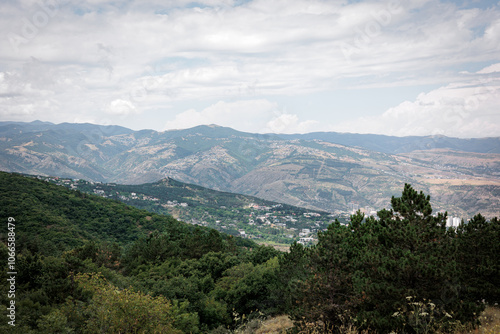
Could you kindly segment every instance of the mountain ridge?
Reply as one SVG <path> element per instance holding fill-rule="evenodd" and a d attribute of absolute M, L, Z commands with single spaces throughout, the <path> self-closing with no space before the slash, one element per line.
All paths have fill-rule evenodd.
<path fill-rule="evenodd" d="M 190 135 L 201 134 L 213 138 L 227 137 L 229 135 L 267 139 L 289 139 L 319 140 L 347 146 L 354 146 L 385 153 L 407 153 L 416 150 L 425 150 L 437 148 L 448 148 L 467 152 L 486 153 L 500 153 L 500 137 L 462 138 L 439 135 L 411 136 L 394 136 L 379 134 L 373 134 L 338 132 L 313 132 L 302 134 L 264 133 L 264 134 L 241 131 L 232 128 L 214 124 L 206 125 L 200 125 L 184 129 L 175 129 L 160 131 L 150 129 L 132 130 L 125 127 L 114 125 L 100 125 L 89 123 L 58 123 L 60 124 L 38 121 L 28 122 L 0 121 L 0 127 L 7 125 L 21 125 L 24 130 L 37 131 L 43 131 L 49 129 L 61 130 L 66 129 L 73 130 L 77 128 L 89 131 L 100 131 L 106 134 L 155 133 L 163 138 L 175 138 Z"/>
<path fill-rule="evenodd" d="M 134 131 L 126 128 L 88 124 L 33 124 L 0 122 L 0 170 L 30 174 L 49 175 L 125 184 L 138 184 L 152 182 L 167 177 L 217 190 L 235 192 L 277 202 L 330 212 L 350 210 L 355 207 L 369 207 L 377 209 L 389 206 L 388 198 L 397 194 L 405 183 L 413 184 L 431 195 L 436 201 L 435 208 L 469 216 L 480 211 L 486 215 L 498 216 L 500 212 L 500 153 L 500 137 L 468 140 L 438 136 L 422 137 L 396 137 L 329 133 L 325 141 L 317 133 L 302 135 L 252 134 L 224 127 L 203 125 L 188 129 L 159 132 L 152 130 Z M 349 139 L 351 146 L 337 143 Z M 365 147 L 354 145 L 361 142 Z"/>

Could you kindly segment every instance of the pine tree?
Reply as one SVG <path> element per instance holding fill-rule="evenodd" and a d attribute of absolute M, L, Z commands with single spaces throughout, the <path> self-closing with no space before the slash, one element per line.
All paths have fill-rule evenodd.
<path fill-rule="evenodd" d="M 478 214 L 471 219 L 468 223 L 462 223 L 457 229 L 457 256 L 460 266 L 462 279 L 467 289 L 467 293 L 471 299 L 484 300 L 490 304 L 494 304 L 500 302 L 500 222 L 497 217 L 488 221 L 482 215 Z"/>
<path fill-rule="evenodd" d="M 365 218 L 360 212 L 352 216 L 349 226 L 342 226 L 337 222 L 331 225 L 327 231 L 318 235 L 319 243 L 307 253 L 308 263 L 301 287 L 295 294 L 303 310 L 303 322 L 317 322 L 327 327 L 339 330 L 347 321 L 353 322 L 360 328 L 366 328 L 379 333 L 387 333 L 395 330 L 409 333 L 422 332 L 422 328 L 446 331 L 454 321 L 473 322 L 481 307 L 464 292 L 459 269 L 456 260 L 454 231 L 446 230 L 446 214 L 433 215 L 429 197 L 406 184 L 401 197 L 391 199 L 392 209 L 378 211 L 378 218 L 370 217 Z M 408 309 L 416 305 L 425 309 L 416 318 Z M 296 322 L 301 319 L 295 313 Z"/>
<path fill-rule="evenodd" d="M 383 210 L 378 213 L 379 220 L 370 219 L 365 230 L 371 237 L 366 246 L 366 251 L 361 254 L 360 261 L 368 269 L 363 272 L 364 281 L 355 288 L 365 292 L 367 296 L 357 317 L 368 323 L 373 328 L 383 332 L 399 328 L 411 331 L 411 326 L 405 318 L 391 316 L 396 312 L 406 307 L 410 298 L 414 302 L 430 301 L 444 314 L 449 313 L 453 318 L 442 319 L 448 321 L 470 321 L 473 314 L 468 312 L 472 309 L 476 310 L 475 306 L 467 304 L 465 311 L 463 307 L 463 296 L 460 291 L 459 270 L 454 259 L 453 239 L 446 229 L 446 214 L 432 215 L 430 197 L 416 191 L 407 183 L 401 197 L 391 199 L 392 210 Z"/>

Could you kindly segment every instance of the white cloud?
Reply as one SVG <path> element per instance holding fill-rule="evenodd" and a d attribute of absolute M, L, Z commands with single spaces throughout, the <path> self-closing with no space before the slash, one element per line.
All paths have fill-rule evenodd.
<path fill-rule="evenodd" d="M 294 114 L 283 113 L 266 123 L 266 132 L 275 133 L 285 133 L 289 134 L 296 133 L 304 133 L 316 131 L 320 131 L 322 127 L 318 121 L 311 120 L 303 121 L 299 121 L 299 117 Z"/>
<path fill-rule="evenodd" d="M 488 136 L 495 137 L 500 133 L 500 111 L 498 103 L 500 99 L 500 75 L 495 71 L 491 71 L 498 66 L 494 65 L 477 72 L 479 74 L 490 73 L 490 76 L 475 75 L 469 80 L 444 86 L 426 93 L 422 93 L 413 101 L 406 101 L 388 110 L 379 116 L 371 117 L 364 117 L 337 125 L 332 127 L 335 131 L 373 133 L 401 136 L 416 135 L 427 135 L 440 134 L 452 137 L 484 137 Z"/>
<path fill-rule="evenodd" d="M 102 119 L 102 114 L 122 125 L 132 126 L 134 117 L 149 117 L 149 126 L 154 128 L 166 122 L 165 113 L 147 113 L 153 110 L 176 109 L 194 100 L 199 105 L 208 101 L 239 101 L 235 102 L 220 102 L 201 111 L 185 111 L 166 124 L 173 127 L 183 127 L 204 121 L 259 131 L 266 129 L 270 131 L 303 132 L 325 123 L 319 118 L 316 123 L 302 120 L 298 112 L 275 114 L 277 107 L 272 101 L 274 97 L 303 96 L 317 92 L 334 91 L 339 88 L 386 87 L 397 85 L 440 85 L 445 87 L 461 78 L 460 72 L 477 63 L 498 63 L 500 51 L 500 12 L 498 5 L 485 9 L 478 8 L 460 9 L 453 2 L 420 0 L 387 2 L 383 1 L 362 1 L 358 2 L 309 0 L 255 0 L 242 3 L 230 0 L 198 0 L 199 8 L 194 8 L 190 0 L 104 1 L 46 0 L 57 5 L 51 13 L 44 10 L 37 1 L 5 1 L 0 3 L 0 31 L 5 32 L 0 55 L 0 71 L 6 73 L 0 84 L 0 106 L 2 117 L 29 120 L 71 121 L 78 119 Z M 415 101 L 393 108 L 395 113 L 410 114 L 422 106 Z M 254 116 L 234 116 L 233 107 L 245 110 Z M 498 72 L 498 67 L 486 67 L 481 74 Z M 240 117 L 256 123 L 245 126 Z M 41 21 L 44 12 L 48 19 L 46 23 Z M 16 35 L 14 46 L 8 40 Z M 350 49 L 348 58 L 345 51 L 346 44 Z M 267 101 L 263 105 L 250 101 Z M 29 34 L 30 25 L 37 28 Z M 375 107 L 367 100 L 367 108 Z M 254 110 L 244 109 L 253 104 Z"/>
<path fill-rule="evenodd" d="M 480 74 L 486 74 L 491 73 L 500 72 L 500 63 L 496 63 L 484 68 L 476 73 Z"/>
<path fill-rule="evenodd" d="M 128 115 L 132 113 L 137 113 L 137 110 L 135 106 L 131 101 L 119 99 L 116 99 L 111 102 L 108 107 L 107 110 L 108 113 L 114 115 Z"/>
<path fill-rule="evenodd" d="M 165 130 L 187 128 L 205 124 L 213 124 L 230 127 L 243 131 L 257 133 L 303 133 L 312 131 L 317 129 L 318 122 L 309 120 L 307 121 L 300 121 L 297 115 L 282 112 L 277 104 L 264 99 L 257 100 L 242 100 L 231 102 L 220 101 L 200 111 L 190 109 L 176 115 L 175 119 L 166 123 L 164 128 Z"/>
<path fill-rule="evenodd" d="M 278 113 L 277 104 L 266 100 L 261 99 L 259 100 L 244 100 L 232 102 L 228 102 L 220 101 L 206 108 L 201 111 L 197 111 L 193 109 L 188 110 L 176 115 L 175 119 L 166 123 L 164 128 L 165 130 L 187 128 L 204 124 L 214 124 L 231 127 L 242 131 L 257 132 L 261 132 L 268 120 Z"/>

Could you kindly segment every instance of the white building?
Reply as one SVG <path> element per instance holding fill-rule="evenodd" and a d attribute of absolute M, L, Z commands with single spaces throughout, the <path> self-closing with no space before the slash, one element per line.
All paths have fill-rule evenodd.
<path fill-rule="evenodd" d="M 305 245 L 311 243 L 313 243 L 317 240 L 311 237 L 301 237 L 298 242 L 299 243 Z"/>
<path fill-rule="evenodd" d="M 450 217 L 452 216 L 448 217 L 447 216 L 446 227 L 458 227 L 461 223 L 461 218 L 457 217 Z"/>
<path fill-rule="evenodd" d="M 299 237 L 306 237 L 312 232 L 308 229 L 301 229 L 303 230 L 299 233 Z"/>

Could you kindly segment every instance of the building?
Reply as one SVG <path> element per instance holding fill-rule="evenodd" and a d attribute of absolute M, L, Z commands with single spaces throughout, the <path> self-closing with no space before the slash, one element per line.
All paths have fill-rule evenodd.
<path fill-rule="evenodd" d="M 317 241 L 317 240 L 311 237 L 303 237 L 299 239 L 298 243 L 302 244 L 303 245 L 311 244 Z"/>
<path fill-rule="evenodd" d="M 458 217 L 450 217 L 452 216 L 448 217 L 447 216 L 446 227 L 458 227 L 461 223 L 462 220 Z"/>

